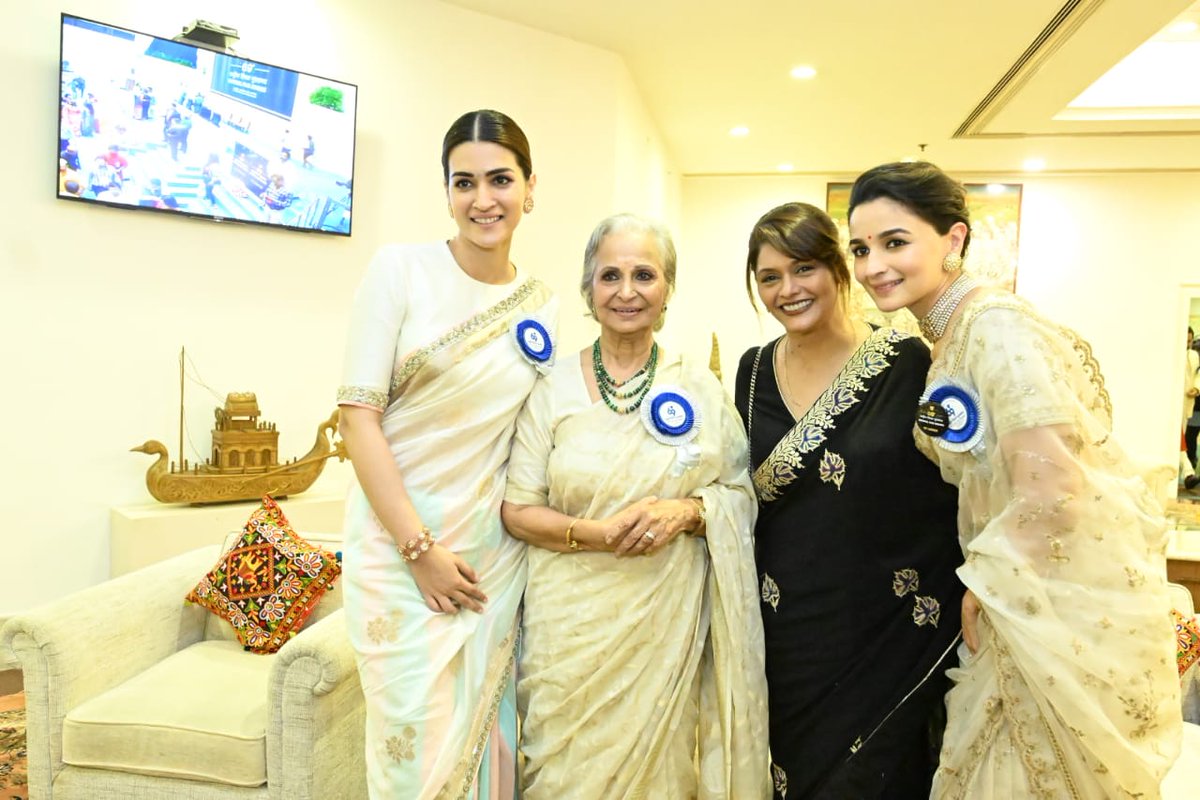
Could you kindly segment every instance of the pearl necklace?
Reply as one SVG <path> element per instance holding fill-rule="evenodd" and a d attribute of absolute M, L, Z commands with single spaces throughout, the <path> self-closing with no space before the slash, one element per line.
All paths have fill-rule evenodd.
<path fill-rule="evenodd" d="M 919 320 L 919 326 L 922 333 L 930 342 L 936 342 L 945 334 L 946 328 L 952 315 L 967 293 L 978 287 L 978 283 L 967 273 L 962 272 L 949 286 L 936 301 L 930 311 Z"/>

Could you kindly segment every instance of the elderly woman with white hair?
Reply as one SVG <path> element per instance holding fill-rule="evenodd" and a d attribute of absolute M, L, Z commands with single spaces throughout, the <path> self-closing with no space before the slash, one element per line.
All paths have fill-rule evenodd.
<path fill-rule="evenodd" d="M 601 330 L 597 340 L 574 357 L 563 358 L 534 390 L 517 422 L 502 519 L 510 532 L 530 545 L 517 692 L 522 722 L 523 798 L 769 797 L 763 635 L 757 596 L 752 537 L 757 502 L 747 472 L 745 435 L 735 409 L 706 364 L 664 350 L 654 341 L 675 283 L 675 249 L 662 225 L 623 213 L 600 222 L 586 248 L 581 291 Z"/>

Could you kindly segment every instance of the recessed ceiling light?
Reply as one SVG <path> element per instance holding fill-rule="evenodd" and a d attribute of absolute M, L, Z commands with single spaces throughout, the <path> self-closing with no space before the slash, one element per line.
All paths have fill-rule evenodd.
<path fill-rule="evenodd" d="M 914 163 L 918 161 L 918 158 L 910 155 L 911 156 L 905 156 L 899 160 L 903 163 Z"/>
<path fill-rule="evenodd" d="M 1177 35 L 1189 34 L 1195 32 L 1200 26 L 1197 22 L 1189 20 L 1184 20 L 1170 25 L 1166 30 L 1167 33 Z"/>
<path fill-rule="evenodd" d="M 1024 161 L 1022 167 L 1024 171 L 1032 172 L 1043 171 L 1046 167 L 1046 163 L 1045 159 L 1037 157 L 1029 158 Z"/>
<path fill-rule="evenodd" d="M 797 65 L 791 69 L 790 74 L 793 79 L 804 80 L 815 78 L 817 74 L 817 70 L 813 67 L 808 65 Z"/>
<path fill-rule="evenodd" d="M 729 131 L 729 135 L 735 137 L 744 137 L 749 135 L 750 131 L 748 127 L 740 125 L 734 127 Z"/>
<path fill-rule="evenodd" d="M 781 163 L 777 166 L 777 170 L 781 172 L 790 172 L 794 170 L 794 165 L 790 163 Z"/>

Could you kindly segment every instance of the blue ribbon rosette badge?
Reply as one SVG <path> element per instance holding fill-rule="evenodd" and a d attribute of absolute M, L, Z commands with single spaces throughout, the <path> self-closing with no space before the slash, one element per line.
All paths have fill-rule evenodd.
<path fill-rule="evenodd" d="M 521 355 L 541 373 L 545 375 L 553 364 L 554 358 L 554 349 L 552 336 L 546 326 L 534 317 L 527 316 L 521 318 L 513 325 L 512 330 L 514 340 Z"/>
<path fill-rule="evenodd" d="M 981 413 L 979 396 L 972 388 L 943 379 L 932 382 L 920 398 L 916 423 L 921 431 L 936 439 L 939 446 L 951 452 L 964 452 L 972 450 L 983 442 L 985 426 Z"/>
<path fill-rule="evenodd" d="M 701 452 L 699 446 L 691 441 L 697 436 L 701 423 L 700 413 L 695 403 L 687 392 L 681 388 L 670 385 L 657 387 L 650 392 L 641 404 L 640 411 L 643 424 L 650 435 L 659 442 L 674 447 L 676 451 L 676 460 L 672 472 L 676 476 L 699 463 Z"/>

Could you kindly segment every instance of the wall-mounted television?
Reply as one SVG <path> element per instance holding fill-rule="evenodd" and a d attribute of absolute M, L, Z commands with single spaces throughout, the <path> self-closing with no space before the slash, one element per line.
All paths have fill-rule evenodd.
<path fill-rule="evenodd" d="M 357 86 L 127 29 L 63 14 L 61 30 L 57 196 L 72 201 L 344 235 L 351 232 Z"/>

